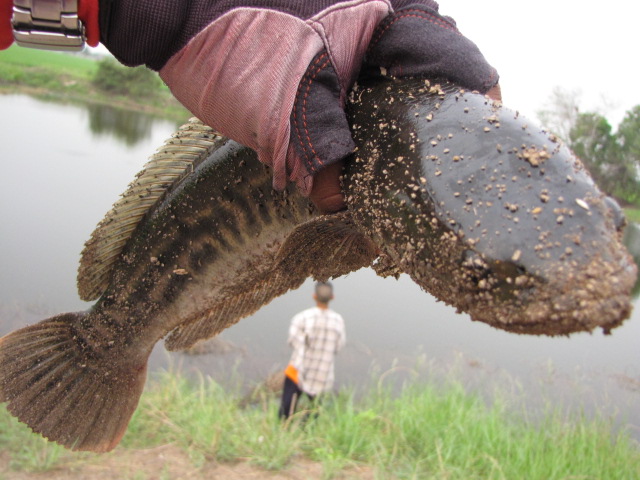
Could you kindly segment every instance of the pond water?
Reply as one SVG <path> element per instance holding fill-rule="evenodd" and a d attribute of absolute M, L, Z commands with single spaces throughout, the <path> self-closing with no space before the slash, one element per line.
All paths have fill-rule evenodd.
<path fill-rule="evenodd" d="M 338 358 L 337 387 L 381 380 L 398 383 L 454 375 L 490 399 L 494 386 L 505 386 L 517 396 L 525 398 L 530 409 L 546 401 L 591 410 L 598 407 L 640 439 L 640 306 L 637 301 L 633 316 L 607 337 L 599 332 L 559 338 L 534 337 L 509 334 L 475 322 L 420 290 L 409 278 L 381 279 L 368 269 L 334 281 L 336 299 L 331 306 L 346 318 L 348 345 Z M 78 299 L 74 280 L 80 253 L 92 230 L 152 153 L 177 126 L 172 123 L 104 107 L 83 107 L 48 103 L 18 95 L 0 96 L 0 152 L 3 182 L 0 197 L 0 335 L 56 313 L 86 309 L 90 305 Z M 272 372 L 285 366 L 290 353 L 285 341 L 290 320 L 295 313 L 311 305 L 312 284 L 309 280 L 298 291 L 290 292 L 223 333 L 224 347 L 212 355 L 167 354 L 160 345 L 152 354 L 152 367 L 197 371 L 227 382 L 237 370 L 247 382 L 258 382 Z M 640 253 L 640 231 L 633 225 L 627 238 L 631 249 Z"/>

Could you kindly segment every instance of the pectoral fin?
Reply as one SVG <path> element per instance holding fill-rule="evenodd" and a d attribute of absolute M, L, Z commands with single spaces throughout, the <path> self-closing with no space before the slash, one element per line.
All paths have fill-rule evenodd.
<path fill-rule="evenodd" d="M 297 227 L 288 237 L 280 249 L 276 258 L 276 268 L 281 270 L 287 274 L 297 276 L 302 275 L 306 278 L 311 277 L 320 280 L 342 276 L 361 268 L 370 266 L 377 255 L 377 249 L 371 240 L 355 228 L 351 215 L 347 212 L 341 212 L 336 214 L 317 217 Z"/>
<path fill-rule="evenodd" d="M 342 212 L 334 215 L 317 217 L 295 228 L 285 240 L 267 268 L 255 272 L 251 280 L 228 288 L 220 296 L 220 301 L 202 315 L 174 330 L 166 340 L 165 347 L 171 351 L 187 349 L 198 341 L 213 337 L 241 319 L 253 313 L 280 295 L 297 288 L 308 278 L 323 279 L 334 278 L 371 265 L 378 253 L 374 244 L 354 227 L 349 213 Z"/>

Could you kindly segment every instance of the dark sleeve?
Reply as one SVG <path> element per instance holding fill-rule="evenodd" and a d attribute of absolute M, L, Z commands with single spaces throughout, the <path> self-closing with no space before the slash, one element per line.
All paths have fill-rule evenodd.
<path fill-rule="evenodd" d="M 169 58 L 185 46 L 189 40 L 215 20 L 234 9 L 241 8 L 253 8 L 275 10 L 303 19 L 307 19 L 335 4 L 344 3 L 344 0 L 196 0 L 185 1 L 164 0 L 100 0 L 100 40 L 120 62 L 129 66 L 145 65 L 154 70 L 160 70 Z"/>

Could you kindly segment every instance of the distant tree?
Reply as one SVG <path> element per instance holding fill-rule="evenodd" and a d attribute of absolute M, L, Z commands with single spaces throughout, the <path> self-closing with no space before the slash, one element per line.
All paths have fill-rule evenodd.
<path fill-rule="evenodd" d="M 625 163 L 634 164 L 636 168 L 640 167 L 640 105 L 639 105 L 626 112 L 625 116 L 619 126 L 616 136 L 622 153 L 625 157 Z"/>
<path fill-rule="evenodd" d="M 98 68 L 93 79 L 93 84 L 102 91 L 109 93 L 147 98 L 156 96 L 161 86 L 161 82 L 156 73 L 144 67 L 138 67 L 132 68 L 123 66 L 111 57 L 107 57 L 99 61 Z"/>
<path fill-rule="evenodd" d="M 544 108 L 536 112 L 538 117 L 543 125 L 562 139 L 568 141 L 569 135 L 571 130 L 574 126 L 580 114 L 579 107 L 581 92 L 574 90 L 567 90 L 560 87 L 555 87 L 552 91 L 551 95 Z"/>
<path fill-rule="evenodd" d="M 638 105 L 626 112 L 625 116 L 619 126 L 616 134 L 616 138 L 619 148 L 621 156 L 621 160 L 624 164 L 628 175 L 624 176 L 626 188 L 630 195 L 628 199 L 631 203 L 640 204 L 640 183 L 639 179 L 640 165 L 640 105 Z M 634 178 L 634 182 L 629 181 Z"/>
<path fill-rule="evenodd" d="M 581 158 L 601 189 L 624 203 L 637 204 L 640 200 L 640 182 L 638 178 L 638 152 L 640 148 L 640 134 L 637 129 L 640 124 L 640 108 L 636 107 L 636 115 L 627 114 L 626 121 L 621 124 L 618 132 L 612 134 L 612 128 L 608 121 L 602 115 L 594 113 L 585 113 L 579 114 L 574 125 L 569 134 L 569 145 L 576 155 Z"/>
<path fill-rule="evenodd" d="M 601 189 L 623 203 L 640 205 L 640 105 L 628 111 L 615 133 L 603 114 L 591 112 L 583 113 L 579 110 L 579 93 L 575 91 L 567 91 L 558 87 L 553 90 L 545 109 L 538 111 L 538 117 L 544 125 L 565 141 L 583 162 Z"/>
<path fill-rule="evenodd" d="M 568 144 L 580 159 L 581 158 L 600 187 L 608 192 L 612 191 L 615 183 L 612 169 L 611 160 L 617 156 L 613 151 L 617 146 L 611 132 L 612 128 L 606 119 L 599 114 L 591 113 L 581 113 L 577 118 L 569 133 Z"/>

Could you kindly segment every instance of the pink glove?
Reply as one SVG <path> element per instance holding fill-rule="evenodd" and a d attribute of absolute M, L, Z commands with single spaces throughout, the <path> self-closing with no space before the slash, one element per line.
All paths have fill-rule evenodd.
<path fill-rule="evenodd" d="M 157 71 L 179 101 L 203 121 L 227 136 L 256 150 L 261 161 L 273 168 L 273 185 L 279 190 L 292 180 L 323 211 L 334 211 L 344 207 L 338 180 L 342 160 L 353 151 L 354 145 L 344 111 L 346 94 L 358 75 L 363 62 L 368 67 L 383 67 L 393 75 L 424 75 L 447 78 L 465 87 L 485 92 L 497 84 L 497 73 L 486 62 L 475 45 L 460 34 L 451 19 L 439 15 L 437 2 L 430 0 L 217 0 L 192 0 L 188 2 L 165 0 L 99 0 L 100 41 L 123 63 L 131 66 L 143 64 Z M 81 4 L 96 4 L 97 0 L 82 0 Z"/>

